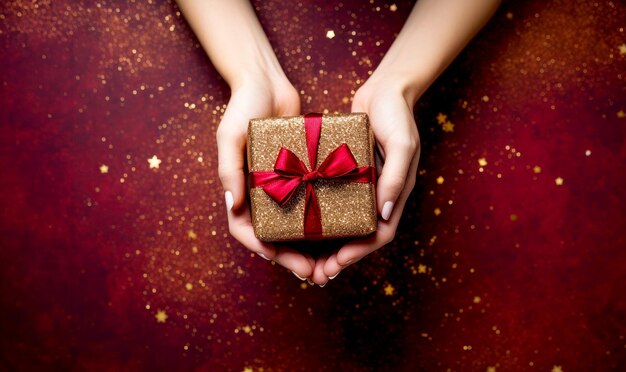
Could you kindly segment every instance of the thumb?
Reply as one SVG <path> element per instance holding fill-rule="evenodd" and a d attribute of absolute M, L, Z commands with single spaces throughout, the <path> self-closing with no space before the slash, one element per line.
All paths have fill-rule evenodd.
<path fill-rule="evenodd" d="M 246 139 L 246 132 L 240 129 L 242 127 L 240 123 L 234 122 L 233 117 L 227 110 L 222 121 L 219 126 L 216 133 L 218 153 L 218 172 L 221 183 L 223 187 L 226 206 L 228 210 L 236 210 L 242 206 L 244 202 L 246 193 L 245 184 L 244 166 Z"/>
<path fill-rule="evenodd" d="M 412 111 L 407 109 L 403 101 L 397 101 L 390 104 L 385 102 L 377 101 L 373 109 L 368 110 L 367 97 L 367 92 L 362 95 L 359 90 L 353 99 L 352 112 L 369 112 L 370 121 L 375 134 L 378 146 L 384 156 L 384 163 L 376 187 L 377 209 L 384 221 L 389 220 L 398 198 L 408 183 L 413 188 L 414 179 L 407 179 L 413 158 L 419 149 L 419 139 L 412 116 Z"/>
<path fill-rule="evenodd" d="M 381 146 L 385 151 L 385 161 L 379 178 L 377 184 L 377 198 L 378 210 L 384 220 L 388 220 L 403 189 L 410 183 L 412 188 L 413 180 L 407 180 L 409 173 L 412 160 L 418 148 L 417 142 L 406 136 L 397 136 L 389 139 L 389 141 Z"/>

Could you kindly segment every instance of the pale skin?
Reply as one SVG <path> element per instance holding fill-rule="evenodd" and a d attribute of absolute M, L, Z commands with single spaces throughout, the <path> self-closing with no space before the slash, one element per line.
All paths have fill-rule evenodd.
<path fill-rule="evenodd" d="M 225 194 L 230 234 L 250 250 L 289 269 L 299 278 L 323 286 L 347 267 L 392 241 L 408 197 L 414 186 L 420 154 L 420 141 L 412 109 L 418 99 L 488 20 L 500 4 L 500 0 L 418 0 L 400 33 L 370 78 L 357 91 L 352 100 L 352 112 L 364 112 L 368 114 L 384 163 L 376 185 L 377 208 L 380 216 L 377 231 L 366 238 L 353 240 L 331 253 L 315 259 L 294 249 L 259 241 L 254 235 L 246 193 L 244 161 L 248 121 L 253 118 L 262 117 L 301 115 L 299 94 L 286 77 L 248 0 L 177 0 L 179 6 L 214 65 L 231 88 L 231 96 L 226 110 L 217 130 L 219 175 Z"/>

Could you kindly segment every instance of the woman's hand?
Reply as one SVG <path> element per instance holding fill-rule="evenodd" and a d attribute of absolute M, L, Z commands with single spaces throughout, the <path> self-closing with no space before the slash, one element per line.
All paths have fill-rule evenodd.
<path fill-rule="evenodd" d="M 290 269 L 300 278 L 310 277 L 315 283 L 322 285 L 339 273 L 341 269 L 384 245 L 393 239 L 404 205 L 414 185 L 419 154 L 419 138 L 411 110 L 419 97 L 491 16 L 501 0 L 421 0 L 417 2 L 402 30 L 374 73 L 358 91 L 353 100 L 353 111 L 368 112 L 381 154 L 386 159 L 377 184 L 377 207 L 381 217 L 377 232 L 368 238 L 350 242 L 329 256 L 324 256 L 316 260 L 288 248 L 278 249 L 273 245 L 260 242 L 253 234 L 249 207 L 245 200 L 244 158 L 248 120 L 255 117 L 293 115 L 299 114 L 298 94 L 288 81 L 249 2 L 245 0 L 177 0 L 178 4 L 216 68 L 231 87 L 232 96 L 217 133 L 218 141 L 219 173 L 224 188 L 231 234 L 251 250 L 277 262 Z"/>
<path fill-rule="evenodd" d="M 293 249 L 262 242 L 255 237 L 251 222 L 250 207 L 246 198 L 247 192 L 244 164 L 246 155 L 247 127 L 250 119 L 262 117 L 300 115 L 300 102 L 298 93 L 285 77 L 267 78 L 261 74 L 243 80 L 241 85 L 233 87 L 231 98 L 216 133 L 218 149 L 218 172 L 225 194 L 225 202 L 227 209 L 229 229 L 231 235 L 251 251 L 266 259 L 275 261 L 293 272 L 300 278 L 305 278 L 311 275 L 314 263 L 313 259 Z"/>
<path fill-rule="evenodd" d="M 420 152 L 419 139 L 413 115 L 413 107 L 417 100 L 491 16 L 499 5 L 500 0 L 418 0 L 400 33 L 373 74 L 354 96 L 352 111 L 368 113 L 380 151 L 385 160 L 377 185 L 377 207 L 381 216 L 376 233 L 367 238 L 350 242 L 328 257 L 323 257 L 316 261 L 313 277 L 315 283 L 323 285 L 346 267 L 393 240 L 404 205 L 414 185 Z"/>
<path fill-rule="evenodd" d="M 372 235 L 365 238 L 351 241 L 332 254 L 317 260 L 312 279 L 315 283 L 323 286 L 330 278 L 334 278 L 343 268 L 358 261 L 370 253 L 380 248 L 393 240 L 406 201 L 415 184 L 416 172 L 420 154 L 420 141 L 413 113 L 414 101 L 407 96 L 401 79 L 388 76 L 382 80 L 370 79 L 358 90 L 353 99 L 352 112 L 363 112 L 367 113 L 376 138 L 378 150 L 384 161 L 376 186 L 377 209 L 380 216 L 377 231 Z"/>
<path fill-rule="evenodd" d="M 273 260 L 292 271 L 302 280 L 311 275 L 315 260 L 294 250 L 261 242 L 255 237 L 251 223 L 250 209 L 246 197 L 247 192 L 244 165 L 246 153 L 247 128 L 250 119 L 262 117 L 300 115 L 300 103 L 298 94 L 286 77 L 263 30 L 249 1 L 245 0 L 178 0 L 177 2 L 214 65 L 231 88 L 231 97 L 217 131 L 219 174 L 224 191 L 230 232 L 232 236 L 253 252 L 257 253 L 262 257 Z"/>

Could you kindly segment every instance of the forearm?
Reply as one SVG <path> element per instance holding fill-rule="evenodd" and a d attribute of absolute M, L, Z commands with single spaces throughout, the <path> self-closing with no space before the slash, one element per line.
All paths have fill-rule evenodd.
<path fill-rule="evenodd" d="M 500 3 L 500 0 L 418 0 L 402 30 L 372 76 L 373 80 L 382 77 L 395 77 L 402 84 L 401 89 L 409 101 L 413 104 L 428 87 L 451 62 L 492 15 Z"/>
<path fill-rule="evenodd" d="M 257 79 L 265 76 L 271 80 L 277 78 L 284 78 L 284 74 L 268 40 L 249 1 L 245 0 L 176 0 L 179 6 L 200 42 L 218 71 L 226 81 L 233 89 L 243 84 L 249 79 Z"/>

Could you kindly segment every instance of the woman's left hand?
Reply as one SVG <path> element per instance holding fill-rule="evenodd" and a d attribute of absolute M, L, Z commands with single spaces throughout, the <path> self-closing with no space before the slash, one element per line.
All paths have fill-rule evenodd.
<path fill-rule="evenodd" d="M 391 242 L 394 238 L 405 203 L 414 186 L 420 153 L 420 141 L 413 113 L 414 99 L 406 91 L 401 79 L 390 77 L 378 79 L 373 76 L 355 93 L 352 106 L 352 112 L 367 112 L 377 143 L 378 149 L 384 161 L 376 186 L 377 209 L 380 216 L 377 231 L 368 237 L 351 241 L 333 253 L 322 257 L 317 260 L 311 279 L 317 284 L 322 286 L 346 267 L 358 261 L 367 255 Z"/>

